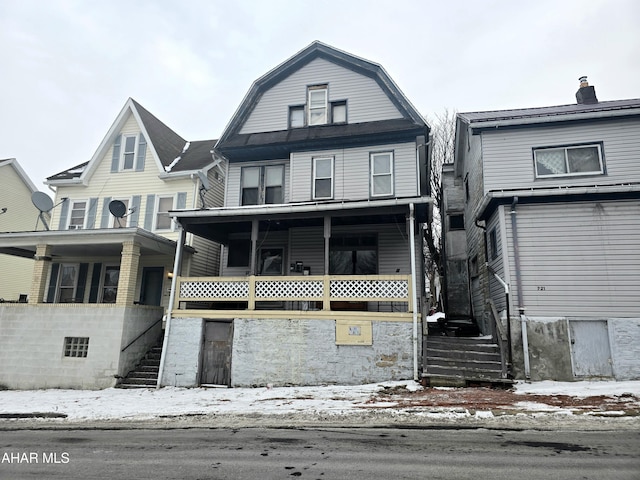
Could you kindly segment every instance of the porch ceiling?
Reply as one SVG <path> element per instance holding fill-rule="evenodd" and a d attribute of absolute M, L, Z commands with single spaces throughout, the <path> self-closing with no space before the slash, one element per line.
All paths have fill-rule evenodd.
<path fill-rule="evenodd" d="M 141 255 L 173 255 L 175 251 L 175 242 L 141 229 L 135 228 L 117 229 L 70 230 L 0 233 L 0 253 L 29 258 L 33 258 L 38 245 L 49 245 L 52 257 L 84 257 L 107 256 L 120 256 L 123 242 L 132 241 L 140 245 Z"/>

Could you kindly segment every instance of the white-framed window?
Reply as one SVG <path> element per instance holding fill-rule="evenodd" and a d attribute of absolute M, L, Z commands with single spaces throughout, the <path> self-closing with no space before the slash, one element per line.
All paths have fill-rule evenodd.
<path fill-rule="evenodd" d="M 274 247 L 266 248 L 267 247 L 259 249 L 259 273 L 262 275 L 283 275 L 284 255 L 284 249 L 279 247 L 273 248 Z"/>
<path fill-rule="evenodd" d="M 289 127 L 292 128 L 302 127 L 305 125 L 304 116 L 304 106 L 290 106 L 289 109 Z"/>
<path fill-rule="evenodd" d="M 58 275 L 58 281 L 57 302 L 62 303 L 72 303 L 76 301 L 76 293 L 78 285 L 79 271 L 79 264 L 61 264 Z"/>
<path fill-rule="evenodd" d="M 327 85 L 308 86 L 308 125 L 322 125 L 327 123 L 328 120 L 327 109 L 328 93 Z"/>
<path fill-rule="evenodd" d="M 122 140 L 121 154 L 120 165 L 120 170 L 133 170 L 135 165 L 136 153 L 137 155 L 138 135 L 123 135 Z"/>
<path fill-rule="evenodd" d="M 391 152 L 370 153 L 370 181 L 371 197 L 386 196 L 394 195 L 393 153 Z"/>
<path fill-rule="evenodd" d="M 334 176 L 334 157 L 323 157 L 321 158 L 313 158 L 313 199 L 332 199 L 334 194 L 334 184 L 333 180 Z"/>
<path fill-rule="evenodd" d="M 172 194 L 171 196 L 157 196 L 156 199 L 154 225 L 154 230 L 173 230 L 173 222 L 168 212 L 174 208 L 174 202 L 175 198 Z"/>
<path fill-rule="evenodd" d="M 101 303 L 116 303 L 120 270 L 120 266 L 105 266 L 103 271 L 101 291 Z"/>
<path fill-rule="evenodd" d="M 536 148 L 533 150 L 534 156 L 535 172 L 536 178 L 543 178 L 586 175 L 604 174 L 604 164 L 602 154 L 602 144 L 590 144 L 588 145 L 582 145 L 555 147 Z"/>
<path fill-rule="evenodd" d="M 130 198 L 115 198 L 112 200 L 119 200 L 124 204 L 125 208 L 125 216 L 121 218 L 117 218 L 110 214 L 110 223 L 109 228 L 125 228 L 129 226 L 129 220 L 130 218 L 129 213 Z"/>
<path fill-rule="evenodd" d="M 284 202 L 284 165 L 269 165 L 267 166 L 261 166 L 243 167 L 241 170 L 241 205 L 279 204 Z"/>
<path fill-rule="evenodd" d="M 65 337 L 64 342 L 64 356 L 69 357 L 84 358 L 88 356 L 89 337 Z"/>
<path fill-rule="evenodd" d="M 337 101 L 331 103 L 331 123 L 347 123 L 347 105 L 346 101 Z"/>
<path fill-rule="evenodd" d="M 81 229 L 85 228 L 86 216 L 88 206 L 88 202 L 85 200 L 72 200 L 70 206 L 70 212 L 68 220 L 68 229 Z"/>

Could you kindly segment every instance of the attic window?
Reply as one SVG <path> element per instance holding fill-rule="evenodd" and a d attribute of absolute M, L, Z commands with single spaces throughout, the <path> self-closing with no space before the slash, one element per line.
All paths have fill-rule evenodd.
<path fill-rule="evenodd" d="M 290 128 L 303 127 L 304 125 L 304 106 L 291 106 L 289 109 L 289 124 Z"/>
<path fill-rule="evenodd" d="M 327 100 L 328 98 L 327 85 L 320 85 L 316 86 L 312 86 L 308 87 L 308 125 L 322 125 L 327 123 Z"/>
<path fill-rule="evenodd" d="M 122 166 L 122 170 L 132 170 L 134 166 L 135 155 L 136 153 L 137 138 L 136 134 L 131 136 L 124 136 L 123 139 Z"/>
<path fill-rule="evenodd" d="M 337 102 L 331 102 L 331 114 L 332 118 L 331 119 L 332 123 L 346 123 L 347 119 L 347 110 L 346 101 L 341 101 Z"/>

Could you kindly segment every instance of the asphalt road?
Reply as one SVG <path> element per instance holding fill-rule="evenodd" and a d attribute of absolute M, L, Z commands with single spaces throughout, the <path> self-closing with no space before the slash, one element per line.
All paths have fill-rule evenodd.
<path fill-rule="evenodd" d="M 640 479 L 640 432 L 628 431 L 564 432 L 475 430 L 339 428 L 279 429 L 253 428 L 231 429 L 196 429 L 159 430 L 20 430 L 0 432 L 0 479 L 182 479 L 318 479 L 322 480 L 401 479 L 472 479 L 476 480 L 495 479 L 591 479 L 595 480 Z"/>

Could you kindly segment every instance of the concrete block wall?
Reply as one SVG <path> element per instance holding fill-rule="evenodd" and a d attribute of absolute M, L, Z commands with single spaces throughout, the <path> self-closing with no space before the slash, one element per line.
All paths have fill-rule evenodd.
<path fill-rule="evenodd" d="M 170 323 L 169 334 L 164 346 L 165 352 L 164 367 L 161 385 L 166 386 L 193 387 L 199 384 L 200 363 L 204 322 L 203 318 L 173 318 Z"/>
<path fill-rule="evenodd" d="M 122 334 L 125 308 L 103 305 L 60 304 L 43 306 L 13 304 L 0 306 L 0 385 L 13 389 L 67 388 L 98 389 L 110 387 L 115 385 L 122 342 Z M 88 357 L 84 358 L 64 357 L 64 341 L 65 337 L 89 337 Z"/>
<path fill-rule="evenodd" d="M 617 380 L 636 380 L 640 379 L 640 318 L 622 318 L 618 319 L 609 319 L 608 322 L 614 374 Z"/>
<path fill-rule="evenodd" d="M 240 387 L 272 385 L 277 386 L 290 385 L 361 384 L 413 378 L 412 324 L 397 322 L 373 322 L 373 346 L 335 345 L 335 322 L 326 320 L 305 320 L 279 319 L 273 320 L 235 319 L 234 326 L 231 381 L 233 386 Z"/>

